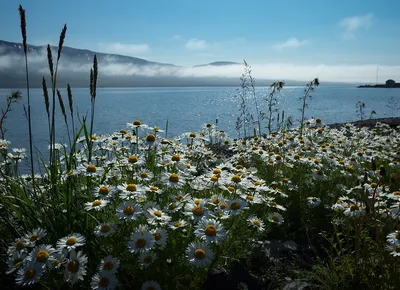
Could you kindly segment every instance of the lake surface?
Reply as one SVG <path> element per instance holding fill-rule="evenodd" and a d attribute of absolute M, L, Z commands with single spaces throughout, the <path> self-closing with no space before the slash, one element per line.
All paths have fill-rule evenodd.
<path fill-rule="evenodd" d="M 237 137 L 236 130 L 236 119 L 239 114 L 238 110 L 240 102 L 236 87 L 197 87 L 195 88 L 98 88 L 96 101 L 95 134 L 109 133 L 126 128 L 126 123 L 138 119 L 147 124 L 165 129 L 167 118 L 169 123 L 168 132 L 169 138 L 191 131 L 199 131 L 203 123 L 215 123 L 217 118 L 219 128 L 228 132 L 231 137 Z M 365 114 L 368 119 L 372 110 L 377 111 L 375 117 L 392 117 L 391 110 L 387 107 L 390 97 L 394 97 L 400 105 L 400 90 L 392 89 L 375 89 L 348 87 L 332 87 L 320 86 L 312 95 L 312 100 L 308 100 L 309 106 L 305 114 L 308 118 L 313 117 L 320 117 L 326 123 L 346 122 L 360 119 L 356 112 L 356 103 L 360 101 L 365 103 Z M 31 89 L 31 108 L 34 143 L 39 150 L 46 155 L 48 143 L 48 133 L 47 118 L 41 89 Z M 24 147 L 28 149 L 28 127 L 23 108 L 27 101 L 26 90 L 21 88 L 23 99 L 9 115 L 4 124 L 7 130 L 5 137 L 12 142 L 11 147 Z M 303 93 L 304 87 L 285 87 L 277 97 L 279 111 L 285 110 L 285 116 L 291 115 L 295 121 L 299 119 L 301 103 L 299 99 Z M 85 88 L 72 88 L 75 110 L 82 115 L 90 112 L 90 101 L 89 90 Z M 67 143 L 65 126 L 57 100 L 56 108 L 58 116 L 56 125 L 58 132 L 57 142 Z M 268 87 L 258 87 L 257 92 L 257 97 L 260 110 L 266 112 L 267 108 L 265 100 L 268 92 Z M 8 89 L 0 89 L 0 95 L 3 99 L 1 107 L 5 108 L 5 97 L 12 91 Z M 68 103 L 66 89 L 61 91 L 66 107 Z M 248 98 L 249 106 L 254 108 L 254 98 Z M 393 115 L 399 118 L 400 114 L 398 109 Z M 266 126 L 265 120 L 262 127 Z"/>

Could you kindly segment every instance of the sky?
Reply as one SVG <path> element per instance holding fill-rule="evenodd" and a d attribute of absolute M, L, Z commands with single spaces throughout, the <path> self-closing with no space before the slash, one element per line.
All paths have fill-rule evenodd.
<path fill-rule="evenodd" d="M 240 1 L 236 0 L 149 0 L 145 1 L 127 0 L 114 1 L 72 0 L 65 1 L 43 0 L 22 0 L 18 1 L 2 0 L 0 7 L 0 39 L 21 43 L 19 23 L 18 3 L 26 10 L 28 43 L 38 45 L 52 44 L 57 45 L 62 26 L 66 23 L 68 28 L 64 46 L 89 49 L 94 51 L 133 56 L 155 61 L 189 67 L 216 61 L 227 61 L 242 62 L 244 58 L 253 68 L 254 74 L 259 77 L 274 75 L 280 78 L 299 79 L 313 75 L 334 81 L 350 80 L 354 81 L 375 82 L 377 66 L 379 66 L 379 82 L 385 81 L 388 77 L 400 80 L 400 0 L 377 1 L 373 0 L 303 0 L 283 0 L 279 1 L 253 0 Z"/>

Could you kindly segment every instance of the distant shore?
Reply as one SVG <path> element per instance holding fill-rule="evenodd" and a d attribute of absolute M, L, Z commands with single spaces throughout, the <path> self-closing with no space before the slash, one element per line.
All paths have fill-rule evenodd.
<path fill-rule="evenodd" d="M 383 118 L 371 119 L 355 121 L 352 122 L 340 123 L 327 124 L 329 127 L 334 128 L 339 128 L 345 125 L 346 124 L 350 123 L 357 127 L 364 127 L 373 128 L 376 124 L 378 122 L 388 124 L 391 128 L 395 128 L 400 125 L 400 117 L 393 117 L 391 118 Z"/>

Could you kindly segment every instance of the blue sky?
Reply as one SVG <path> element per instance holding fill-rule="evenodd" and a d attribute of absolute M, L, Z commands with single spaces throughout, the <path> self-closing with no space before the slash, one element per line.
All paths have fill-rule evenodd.
<path fill-rule="evenodd" d="M 156 61 L 188 66 L 222 60 L 241 62 L 244 58 L 251 64 L 259 65 L 274 64 L 283 64 L 287 67 L 303 68 L 321 66 L 344 66 L 355 69 L 368 65 L 373 72 L 379 64 L 384 75 L 385 69 L 400 65 L 400 1 L 396 0 L 379 1 L 369 0 L 321 0 L 317 1 L 305 0 L 268 1 L 204 0 L 113 1 L 71 0 L 67 1 L 27 0 L 18 2 L 8 0 L 0 3 L 0 39 L 20 42 L 19 19 L 17 8 L 19 3 L 26 9 L 28 37 L 28 43 L 37 44 L 57 44 L 62 24 L 67 23 L 68 29 L 65 45 L 99 51 L 134 56 Z"/>

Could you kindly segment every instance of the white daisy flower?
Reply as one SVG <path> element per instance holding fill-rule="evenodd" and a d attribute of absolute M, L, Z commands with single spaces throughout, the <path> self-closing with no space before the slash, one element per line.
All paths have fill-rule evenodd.
<path fill-rule="evenodd" d="M 82 251 L 77 252 L 73 249 L 70 253 L 69 257 L 66 261 L 65 265 L 64 276 L 65 281 L 72 284 L 72 285 L 79 281 L 79 280 L 83 280 L 85 275 L 86 275 L 86 271 L 85 267 L 88 261 L 87 255 L 83 255 Z"/>
<path fill-rule="evenodd" d="M 102 185 L 95 187 L 93 193 L 95 197 L 98 197 L 104 199 L 110 199 L 113 195 L 115 193 L 115 189 L 113 186 L 107 185 Z"/>
<path fill-rule="evenodd" d="M 168 187 L 173 188 L 182 188 L 185 183 L 185 179 L 177 173 L 171 173 L 173 174 L 167 173 L 166 172 L 166 177 L 165 175 L 164 181 Z"/>
<path fill-rule="evenodd" d="M 102 272 L 102 271 L 111 273 L 115 274 L 120 264 L 120 262 L 118 258 L 113 257 L 110 255 L 108 255 L 108 256 L 101 260 L 101 262 L 99 267 L 99 271 Z"/>
<path fill-rule="evenodd" d="M 113 223 L 102 223 L 98 225 L 95 230 L 95 234 L 98 236 L 106 237 L 115 232 L 115 227 Z"/>
<path fill-rule="evenodd" d="M 25 252 L 20 252 L 14 251 L 10 256 L 9 254 L 7 262 L 8 268 L 8 269 L 6 272 L 7 275 L 12 273 L 19 269 L 24 263 L 26 261 L 24 261 L 27 256 L 27 253 Z"/>
<path fill-rule="evenodd" d="M 35 262 L 39 263 L 44 266 L 51 267 L 52 267 L 56 259 L 53 255 L 55 254 L 56 250 L 50 245 L 43 245 L 43 244 L 34 248 L 31 253 L 29 257 L 29 259 Z"/>
<path fill-rule="evenodd" d="M 171 217 L 164 213 L 160 210 L 154 207 L 152 207 L 147 209 L 147 214 L 148 220 L 147 220 L 149 224 L 154 225 L 158 225 L 156 224 L 162 225 L 168 223 L 171 219 Z"/>
<path fill-rule="evenodd" d="M 142 284 L 141 290 L 160 290 L 162 289 L 160 285 L 157 282 L 153 281 L 147 281 Z"/>
<path fill-rule="evenodd" d="M 32 243 L 30 242 L 25 238 L 18 238 L 13 241 L 11 245 L 11 246 L 8 247 L 7 253 L 10 255 L 15 252 L 25 252 L 27 248 L 32 246 Z"/>
<path fill-rule="evenodd" d="M 281 225 L 284 221 L 284 220 L 281 214 L 280 214 L 276 212 L 272 213 L 271 212 L 268 216 L 268 220 L 273 223 L 279 225 Z"/>
<path fill-rule="evenodd" d="M 162 192 L 162 191 L 159 187 L 152 185 L 145 187 L 145 189 L 144 190 L 148 192 L 152 192 L 157 194 L 161 194 Z"/>
<path fill-rule="evenodd" d="M 139 253 L 147 251 L 154 245 L 154 237 L 150 233 L 146 231 L 147 232 L 137 232 L 131 236 L 131 239 L 128 244 L 129 248 L 132 253 Z"/>
<path fill-rule="evenodd" d="M 103 208 L 109 203 L 109 201 L 104 199 L 98 199 L 92 202 L 89 202 L 85 203 L 85 210 L 89 211 L 92 210 L 100 211 Z"/>
<path fill-rule="evenodd" d="M 204 267 L 210 264 L 214 258 L 214 254 L 211 250 L 206 243 L 198 242 L 194 242 L 190 243 L 186 250 L 186 254 L 189 261 L 191 263 L 199 267 Z"/>
<path fill-rule="evenodd" d="M 185 210 L 184 214 L 192 219 L 196 222 L 200 221 L 203 217 L 207 217 L 209 215 L 209 211 L 208 210 L 205 206 L 205 203 L 206 202 L 202 201 L 201 202 L 197 204 L 195 203 L 187 203 L 185 206 Z"/>
<path fill-rule="evenodd" d="M 136 198 L 136 196 L 141 194 L 143 191 L 142 187 L 139 185 L 133 183 L 127 184 L 128 183 L 124 183 L 121 185 L 117 186 L 117 188 L 123 193 L 120 193 L 120 197 L 123 199 L 132 199 Z"/>
<path fill-rule="evenodd" d="M 317 206 L 321 203 L 321 199 L 316 197 L 307 197 L 307 204 L 309 208 L 313 208 Z"/>
<path fill-rule="evenodd" d="M 345 209 L 343 213 L 347 216 L 350 217 L 357 217 L 363 215 L 365 212 L 365 208 L 360 204 L 355 203 L 353 204 L 352 204 L 346 208 Z"/>
<path fill-rule="evenodd" d="M 25 235 L 25 239 L 29 241 L 31 243 L 35 243 L 35 242 L 40 240 L 45 236 L 47 235 L 46 231 L 44 229 L 38 228 L 34 230 L 29 232 Z"/>
<path fill-rule="evenodd" d="M 169 225 L 169 229 L 170 227 L 173 231 L 174 230 L 185 227 L 187 224 L 188 223 L 184 220 L 177 220 L 179 221 L 171 222 Z"/>
<path fill-rule="evenodd" d="M 228 207 L 227 209 L 231 215 L 235 215 L 239 213 L 244 209 L 247 207 L 247 203 L 245 201 L 238 199 L 233 200 L 228 202 Z"/>
<path fill-rule="evenodd" d="M 100 176 L 104 173 L 104 169 L 100 167 L 96 167 L 94 164 L 90 164 L 84 163 L 82 164 L 81 164 L 77 167 L 77 171 L 81 174 L 86 176 L 97 177 L 95 176 Z"/>
<path fill-rule="evenodd" d="M 400 231 L 396 230 L 395 232 L 388 234 L 386 238 L 387 238 L 387 242 L 391 244 L 397 243 L 400 244 Z"/>
<path fill-rule="evenodd" d="M 166 230 L 164 229 L 155 229 L 150 232 L 153 236 L 155 241 L 155 245 L 156 245 L 158 249 L 166 247 L 168 235 Z"/>
<path fill-rule="evenodd" d="M 214 219 L 210 219 L 204 218 L 197 224 L 196 230 L 194 232 L 197 238 L 204 240 L 208 243 L 213 242 L 217 243 L 225 239 L 226 237 L 226 232 L 224 228 L 220 222 Z"/>
<path fill-rule="evenodd" d="M 62 250 L 67 249 L 65 250 L 70 251 L 84 245 L 86 241 L 85 237 L 83 235 L 76 233 L 72 233 L 74 234 L 66 235 L 68 236 L 62 238 L 57 241 L 57 248 L 58 250 Z"/>
<path fill-rule="evenodd" d="M 263 221 L 255 216 L 252 216 L 247 219 L 249 226 L 253 227 L 253 228 L 257 229 L 257 231 L 261 232 L 265 230 L 265 226 Z"/>
<path fill-rule="evenodd" d="M 146 267 L 150 266 L 157 258 L 156 254 L 152 252 L 142 252 L 139 257 L 139 263 L 145 267 Z"/>
<path fill-rule="evenodd" d="M 390 252 L 391 250 L 390 255 L 391 255 L 395 257 L 400 257 L 400 244 L 396 243 L 393 244 L 389 245 L 388 244 L 387 248 Z"/>
<path fill-rule="evenodd" d="M 130 220 L 136 220 L 142 213 L 141 207 L 137 204 L 133 202 L 123 202 L 117 209 L 117 216 L 119 219 Z"/>
<path fill-rule="evenodd" d="M 113 273 L 106 271 L 99 271 L 101 272 L 95 274 L 93 277 L 90 285 L 92 290 L 108 290 L 115 289 L 117 286 L 117 281 L 115 276 Z"/>
<path fill-rule="evenodd" d="M 43 274 L 43 268 L 41 264 L 33 261 L 30 261 L 24 265 L 18 270 L 16 278 L 16 284 L 20 286 L 28 286 L 34 284 L 40 279 Z"/>
<path fill-rule="evenodd" d="M 152 172 L 150 170 L 146 169 L 142 169 L 137 173 L 137 177 L 142 181 L 150 181 L 154 176 Z"/>

